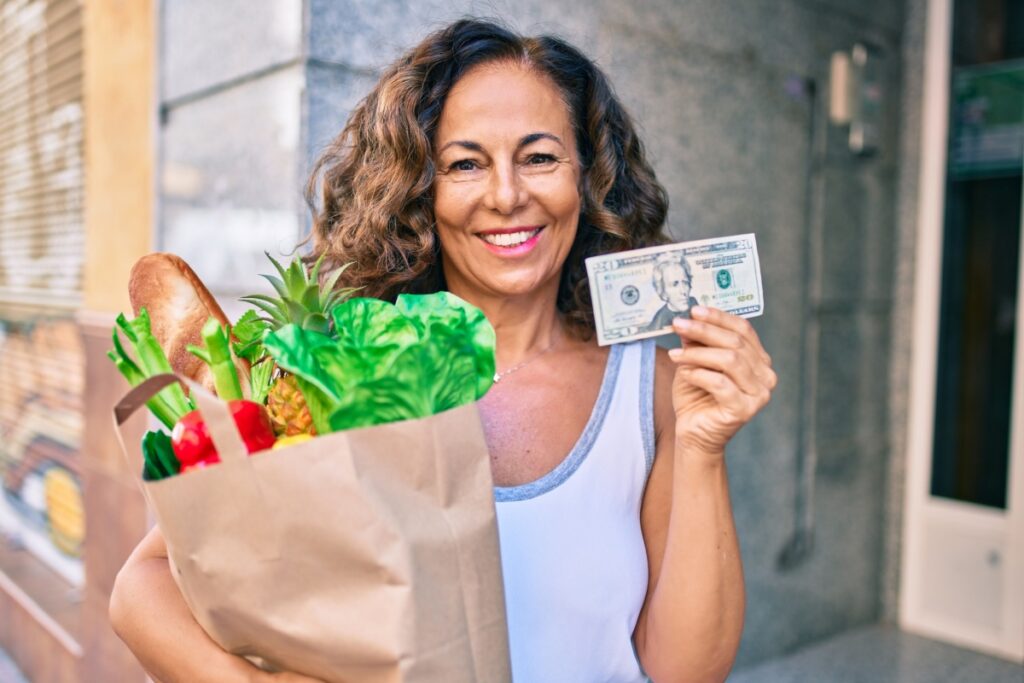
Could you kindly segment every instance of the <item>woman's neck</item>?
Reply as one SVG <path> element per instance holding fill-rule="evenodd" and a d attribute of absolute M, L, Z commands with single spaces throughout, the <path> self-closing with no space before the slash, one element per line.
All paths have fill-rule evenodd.
<path fill-rule="evenodd" d="M 476 291 L 459 291 L 464 289 L 452 283 L 450 291 L 481 309 L 496 332 L 496 360 L 499 369 L 519 363 L 537 353 L 551 348 L 564 341 L 567 335 L 556 305 L 557 295 L 557 284 L 519 296 L 492 296 Z"/>

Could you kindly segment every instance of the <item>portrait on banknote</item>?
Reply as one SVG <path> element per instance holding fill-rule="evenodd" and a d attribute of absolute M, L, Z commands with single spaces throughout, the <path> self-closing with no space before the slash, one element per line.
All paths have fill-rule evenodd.
<path fill-rule="evenodd" d="M 678 317 L 690 317 L 690 310 L 699 303 L 691 294 L 692 284 L 692 270 L 685 256 L 677 252 L 671 252 L 654 265 L 652 273 L 652 284 L 659 297 L 664 303 L 657 311 L 649 324 L 644 329 L 648 332 L 654 332 L 671 326 L 672 320 Z"/>

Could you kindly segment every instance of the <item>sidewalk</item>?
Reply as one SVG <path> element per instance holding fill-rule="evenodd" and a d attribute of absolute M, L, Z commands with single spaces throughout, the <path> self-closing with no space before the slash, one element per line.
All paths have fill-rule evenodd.
<path fill-rule="evenodd" d="M 892 626 L 875 625 L 853 630 L 809 646 L 790 655 L 737 672 L 728 678 L 728 683 L 1020 683 L 1024 680 L 1024 666 L 951 645 L 905 633 Z"/>

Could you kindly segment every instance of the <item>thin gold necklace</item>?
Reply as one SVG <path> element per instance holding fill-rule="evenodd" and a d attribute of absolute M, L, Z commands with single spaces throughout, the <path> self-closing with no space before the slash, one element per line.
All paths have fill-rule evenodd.
<path fill-rule="evenodd" d="M 530 358 L 517 364 L 506 370 L 501 372 L 496 371 L 493 378 L 493 382 L 496 384 L 502 379 L 532 362 L 542 356 L 553 348 L 556 342 L 552 341 L 548 346 L 538 353 Z"/>

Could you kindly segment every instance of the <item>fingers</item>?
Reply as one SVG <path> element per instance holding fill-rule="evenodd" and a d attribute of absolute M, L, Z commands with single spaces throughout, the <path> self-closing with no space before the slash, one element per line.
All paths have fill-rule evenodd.
<path fill-rule="evenodd" d="M 278 673 L 267 674 L 268 680 L 274 683 L 326 683 L 320 679 L 316 679 L 290 672 L 276 672 Z"/>
<path fill-rule="evenodd" d="M 714 308 L 705 308 L 705 310 L 698 313 L 698 319 L 702 319 L 713 324 L 724 326 L 740 334 L 753 350 L 758 352 L 762 360 L 770 367 L 772 362 L 771 357 L 765 350 L 757 333 L 750 321 Z"/>
<path fill-rule="evenodd" d="M 692 309 L 693 319 L 677 318 L 672 327 L 683 343 L 683 348 L 669 350 L 670 358 L 676 363 L 673 397 L 677 418 L 677 436 L 681 425 L 686 434 L 701 436 L 721 446 L 741 427 L 752 419 L 769 401 L 778 378 L 770 366 L 771 358 L 765 351 L 756 333 L 747 321 L 715 309 L 697 306 Z"/>
<path fill-rule="evenodd" d="M 739 332 L 724 326 L 705 320 L 696 319 L 676 318 L 673 322 L 674 331 L 685 341 L 695 341 L 700 342 L 707 346 L 736 349 L 742 349 L 746 343 L 745 339 Z"/>
<path fill-rule="evenodd" d="M 720 405 L 734 405 L 743 402 L 745 396 L 734 383 L 725 375 L 719 372 L 698 367 L 683 367 L 677 369 L 689 383 L 702 389 L 713 396 Z"/>
<path fill-rule="evenodd" d="M 753 394 L 742 391 L 728 374 L 702 367 L 680 366 L 677 371 L 681 373 L 686 382 L 705 391 L 713 397 L 719 406 L 741 422 L 745 422 L 752 418 L 770 399 L 770 392 L 765 386 L 760 386 Z"/>
<path fill-rule="evenodd" d="M 727 374 L 745 394 L 753 396 L 758 395 L 764 386 L 742 353 L 739 350 L 701 346 L 688 345 L 681 349 L 674 349 L 669 352 L 671 358 L 678 363 L 711 369 Z"/>
<path fill-rule="evenodd" d="M 724 336 L 725 340 L 733 340 L 737 344 L 746 343 L 759 357 L 761 361 L 771 367 L 771 357 L 764 349 L 759 337 L 753 327 L 748 320 L 739 317 L 711 307 L 697 306 L 692 309 L 692 320 L 698 324 L 697 329 L 701 329 L 699 325 L 703 324 L 713 327 L 721 328 L 733 334 Z"/>
<path fill-rule="evenodd" d="M 756 332 L 747 320 L 738 317 L 713 308 L 698 306 L 693 309 L 694 319 L 676 318 L 673 327 L 685 347 L 693 347 L 697 344 L 712 348 L 720 348 L 734 352 L 744 359 L 759 383 L 771 390 L 777 385 L 777 376 L 771 367 L 772 359 L 764 349 Z M 735 377 L 743 386 L 741 377 Z M 749 387 L 743 389 L 748 392 Z"/>
<path fill-rule="evenodd" d="M 679 370 L 686 382 L 703 390 L 713 397 L 718 406 L 722 410 L 738 423 L 742 424 L 750 420 L 769 400 L 770 392 L 763 387 L 758 395 L 751 395 L 741 391 L 734 381 L 728 376 L 720 372 L 700 367 L 680 366 Z"/>

